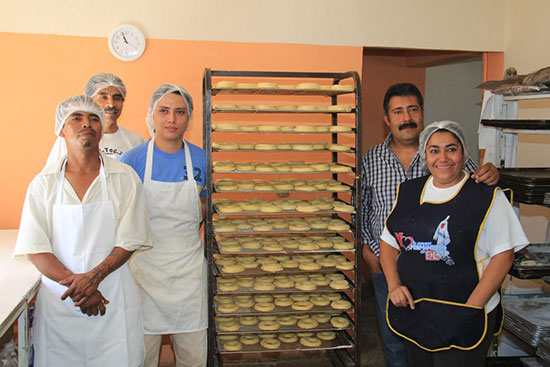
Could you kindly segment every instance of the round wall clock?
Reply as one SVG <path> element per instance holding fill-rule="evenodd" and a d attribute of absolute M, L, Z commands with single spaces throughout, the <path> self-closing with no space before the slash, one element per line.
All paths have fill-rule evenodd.
<path fill-rule="evenodd" d="M 146 40 L 142 31 L 138 28 L 132 25 L 124 24 L 116 27 L 110 34 L 108 40 L 108 45 L 111 52 L 115 57 L 123 61 L 132 61 L 138 59 L 143 53 L 145 49 Z"/>

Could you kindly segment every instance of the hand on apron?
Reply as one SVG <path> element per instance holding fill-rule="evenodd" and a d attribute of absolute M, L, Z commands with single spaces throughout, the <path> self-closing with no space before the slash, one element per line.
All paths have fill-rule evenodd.
<path fill-rule="evenodd" d="M 68 288 L 61 297 L 62 301 L 69 297 L 75 302 L 75 306 L 79 306 L 97 291 L 100 280 L 96 272 L 91 271 L 86 273 L 78 274 L 74 274 L 60 281 L 59 284 L 68 286 Z"/>
<path fill-rule="evenodd" d="M 101 293 L 98 289 L 93 294 L 84 301 L 81 301 L 80 309 L 82 313 L 91 316 L 97 316 L 98 314 L 102 316 L 106 313 L 106 306 L 109 302 Z"/>

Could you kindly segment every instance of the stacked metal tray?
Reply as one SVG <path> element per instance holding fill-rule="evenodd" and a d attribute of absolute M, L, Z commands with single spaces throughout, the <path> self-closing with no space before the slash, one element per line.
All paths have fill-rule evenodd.
<path fill-rule="evenodd" d="M 510 274 L 518 278 L 525 279 L 536 279 L 550 276 L 550 244 L 546 243 L 542 243 L 540 244 L 531 244 L 517 253 L 516 252 L 514 263 L 510 271 Z"/>
<path fill-rule="evenodd" d="M 550 337 L 547 337 L 543 338 L 539 345 L 536 352 L 537 356 L 538 356 L 550 364 Z"/>
<path fill-rule="evenodd" d="M 532 347 L 537 347 L 541 342 L 544 337 L 550 337 L 550 308 L 550 295 L 546 294 L 540 295 L 525 295 L 503 296 L 504 320 L 504 328 L 511 332 Z"/>
<path fill-rule="evenodd" d="M 508 188 L 513 190 L 514 196 L 514 200 L 522 203 L 540 205 L 550 206 L 550 168 L 506 168 L 499 169 L 500 177 L 499 186 L 502 188 Z"/>

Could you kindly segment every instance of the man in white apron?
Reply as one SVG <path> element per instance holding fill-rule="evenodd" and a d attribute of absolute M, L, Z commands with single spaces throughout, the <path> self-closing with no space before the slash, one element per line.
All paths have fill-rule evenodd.
<path fill-rule="evenodd" d="M 33 331 L 34 367 L 99 367 L 142 366 L 145 355 L 141 306 L 138 291 L 127 261 L 135 250 L 150 249 L 152 243 L 145 198 L 140 180 L 131 168 L 115 160 L 102 157 L 98 147 L 105 118 L 103 109 L 88 96 L 74 96 L 59 104 L 56 116 L 56 133 L 66 141 L 68 154 L 55 164 L 45 168 L 30 184 L 25 201 L 14 255 L 15 259 L 31 261 L 42 274 L 42 281 L 37 297 Z"/>
<path fill-rule="evenodd" d="M 91 77 L 87 83 L 84 91 L 85 95 L 93 98 L 105 111 L 106 120 L 100 144 L 100 152 L 105 155 L 116 159 L 125 152 L 130 150 L 143 142 L 143 138 L 137 133 L 121 126 L 117 122 L 121 114 L 126 94 L 126 87 L 120 78 L 110 73 L 100 73 Z M 67 153 L 65 140 L 58 136 L 47 160 L 46 166 L 56 162 Z"/>
<path fill-rule="evenodd" d="M 152 94 L 147 117 L 147 124 L 153 138 L 123 155 L 120 160 L 134 168 L 143 181 L 146 194 L 154 246 L 153 250 L 136 254 L 129 263 L 140 292 L 144 314 L 145 343 L 147 352 L 145 367 L 157 367 L 162 335 L 169 334 L 173 343 L 177 366 L 206 366 L 207 334 L 207 294 L 206 265 L 199 229 L 203 215 L 206 160 L 205 152 L 200 148 L 184 140 L 183 136 L 191 119 L 193 107 L 192 98 L 183 88 L 170 84 L 163 84 Z"/>

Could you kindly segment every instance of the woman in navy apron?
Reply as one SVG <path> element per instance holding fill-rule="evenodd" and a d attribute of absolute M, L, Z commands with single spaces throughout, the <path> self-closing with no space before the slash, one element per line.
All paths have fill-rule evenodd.
<path fill-rule="evenodd" d="M 476 183 L 463 169 L 468 152 L 462 128 L 455 121 L 432 122 L 420 135 L 420 153 L 431 175 L 403 182 L 399 187 L 397 197 L 381 238 L 381 264 L 388 283 L 387 322 L 392 331 L 404 338 L 409 366 L 485 366 L 485 360 L 493 335 L 499 331 L 502 324 L 502 309 L 500 303 L 499 288 L 514 259 L 514 252 L 527 245 L 528 241 L 511 206 L 499 188 Z"/>

